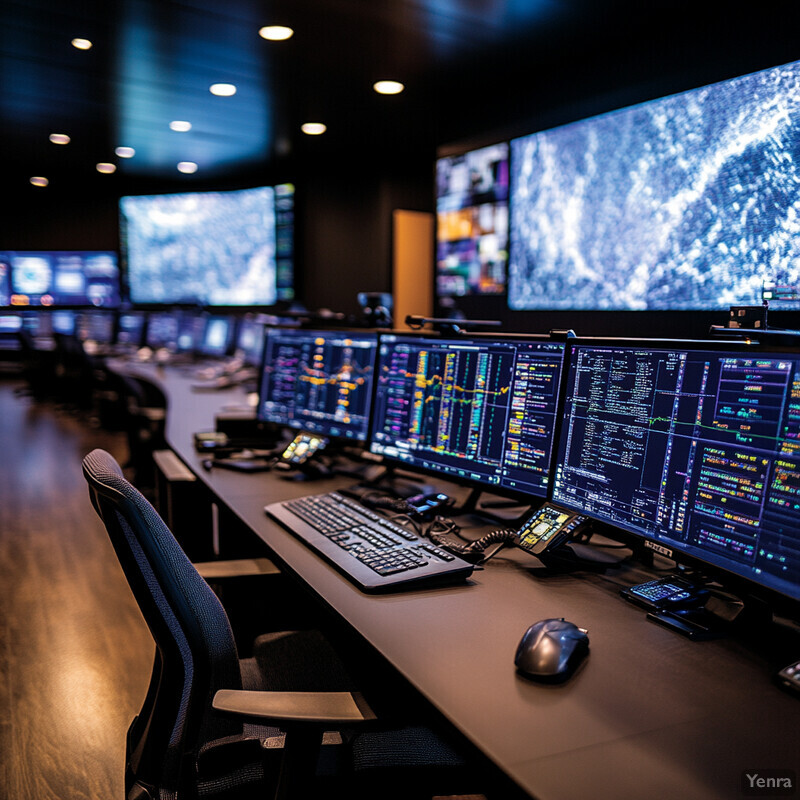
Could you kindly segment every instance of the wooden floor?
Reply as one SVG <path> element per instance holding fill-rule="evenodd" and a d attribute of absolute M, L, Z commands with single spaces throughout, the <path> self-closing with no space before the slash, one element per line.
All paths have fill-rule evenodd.
<path fill-rule="evenodd" d="M 122 799 L 125 732 L 145 693 L 153 654 L 152 641 L 127 586 L 105 532 L 91 506 L 80 466 L 82 455 L 99 445 L 123 461 L 127 456 L 123 437 L 97 429 L 73 414 L 17 395 L 13 379 L 1 378 L 0 383 L 0 799 L 5 800 L 65 800 L 89 798 L 105 800 Z"/>

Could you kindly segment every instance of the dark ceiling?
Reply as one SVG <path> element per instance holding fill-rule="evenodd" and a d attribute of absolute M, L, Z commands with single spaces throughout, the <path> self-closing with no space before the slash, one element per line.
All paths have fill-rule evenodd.
<path fill-rule="evenodd" d="M 209 182 L 226 177 L 269 174 L 298 159 L 322 152 L 329 158 L 351 158 L 358 152 L 391 159 L 399 152 L 428 152 L 455 139 L 557 124 L 570 115 L 583 115 L 797 58 L 797 1 L 765 0 L 760 4 L 648 0 L 354 0 L 71 0 L 3 0 L 0 21 L 0 166 L 6 191 L 25 186 L 32 175 L 46 175 L 52 187 L 86 181 Z M 260 26 L 278 23 L 294 27 L 294 36 L 286 42 L 267 42 L 258 36 Z M 403 80 L 407 91 L 396 97 L 377 96 L 370 86 L 380 77 Z M 234 83 L 239 91 L 231 98 L 213 97 L 207 89 L 215 82 Z M 306 121 L 323 121 L 329 128 L 322 137 L 306 137 L 299 128 Z M 115 176 L 97 176 L 94 165 L 103 160 L 119 165 Z M 180 160 L 198 163 L 196 176 L 180 176 L 175 167 Z M 183 134 L 168 129 L 170 120 L 190 120 L 193 129 Z M 117 146 L 135 147 L 136 157 L 125 161 L 113 155 Z M 68 133 L 72 143 L 63 147 L 47 141 L 51 133 Z M 75 36 L 93 40 L 89 51 L 78 51 L 70 43 Z"/>

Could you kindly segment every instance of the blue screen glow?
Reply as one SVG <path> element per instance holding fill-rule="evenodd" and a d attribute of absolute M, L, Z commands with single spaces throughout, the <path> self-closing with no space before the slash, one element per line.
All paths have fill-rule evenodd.
<path fill-rule="evenodd" d="M 509 304 L 512 309 L 723 309 L 735 304 L 760 304 L 766 286 L 797 286 L 800 281 L 800 172 L 797 161 L 800 151 L 800 61 L 524 137 L 512 142 Z"/>

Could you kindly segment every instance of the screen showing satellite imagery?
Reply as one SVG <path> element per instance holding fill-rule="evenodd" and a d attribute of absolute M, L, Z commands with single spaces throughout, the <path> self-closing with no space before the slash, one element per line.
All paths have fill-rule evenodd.
<path fill-rule="evenodd" d="M 796 287 L 800 279 L 800 166 L 795 158 L 800 149 L 800 61 L 574 123 L 512 141 L 509 304 L 512 309 L 607 309 L 612 310 L 723 309 L 733 305 L 760 304 L 774 286 Z"/>
<path fill-rule="evenodd" d="M 123 247 L 127 262 L 127 276 L 131 302 L 136 303 L 185 303 L 228 306 L 269 305 L 292 296 L 291 254 L 293 217 L 292 210 L 293 186 L 286 184 L 279 187 L 265 187 L 235 191 L 123 197 L 120 201 Z"/>

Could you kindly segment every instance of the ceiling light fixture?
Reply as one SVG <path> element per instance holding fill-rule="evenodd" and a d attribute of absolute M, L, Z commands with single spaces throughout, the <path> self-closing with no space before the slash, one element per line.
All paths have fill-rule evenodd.
<path fill-rule="evenodd" d="M 285 26 L 275 25 L 261 27 L 258 34 L 263 38 L 270 41 L 283 41 L 291 38 L 294 32 L 291 28 Z"/>
<path fill-rule="evenodd" d="M 61 145 L 66 145 L 70 143 L 71 139 L 67 134 L 54 133 L 49 135 L 49 141 L 54 144 Z"/>
<path fill-rule="evenodd" d="M 77 49 L 86 51 L 92 48 L 93 44 L 90 40 L 83 38 L 76 37 L 71 40 L 71 45 Z"/>
<path fill-rule="evenodd" d="M 117 169 L 115 164 L 106 162 L 96 163 L 96 169 L 99 173 L 104 174 L 113 174 Z"/>
<path fill-rule="evenodd" d="M 49 181 L 46 177 L 38 176 L 34 176 L 29 179 L 29 181 L 33 186 L 38 187 L 46 187 L 49 185 Z"/>
<path fill-rule="evenodd" d="M 135 149 L 131 147 L 124 146 L 120 146 L 115 149 L 115 153 L 118 157 L 123 158 L 130 158 L 134 157 L 135 153 Z"/>
<path fill-rule="evenodd" d="M 302 132 L 308 135 L 319 135 L 325 132 L 328 129 L 324 123 L 314 122 L 306 122 L 301 127 Z"/>
<path fill-rule="evenodd" d="M 178 171 L 185 174 L 192 174 L 198 171 L 198 165 L 193 162 L 185 161 L 187 162 L 179 162 L 177 166 Z"/>
<path fill-rule="evenodd" d="M 377 93 L 385 95 L 393 95 L 401 93 L 405 88 L 403 84 L 397 81 L 391 80 L 379 80 L 373 84 L 373 88 Z"/>
<path fill-rule="evenodd" d="M 182 120 L 174 120 L 169 123 L 170 129 L 177 132 L 187 132 L 192 129 L 192 124 L 190 122 Z"/>
<path fill-rule="evenodd" d="M 226 83 L 217 83 L 210 86 L 209 90 L 211 94 L 221 97 L 229 97 L 235 95 L 237 91 L 237 87 L 235 85 Z"/>

